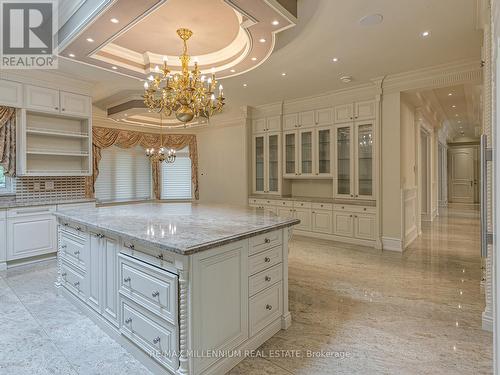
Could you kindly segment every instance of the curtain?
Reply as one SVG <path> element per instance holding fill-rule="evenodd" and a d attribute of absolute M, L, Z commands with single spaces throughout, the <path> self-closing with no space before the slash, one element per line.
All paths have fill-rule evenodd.
<path fill-rule="evenodd" d="M 4 175 L 14 177 L 16 172 L 16 112 L 15 108 L 0 106 L 0 166 L 2 166 L 4 171 Z"/>
<path fill-rule="evenodd" d="M 144 148 L 154 148 L 158 149 L 161 145 L 168 148 L 179 150 L 189 145 L 189 155 L 192 162 L 192 183 L 195 199 L 199 199 L 198 176 L 198 160 L 196 139 L 196 135 L 170 134 L 166 134 L 162 135 L 110 128 L 94 127 L 92 130 L 93 136 L 92 140 L 93 144 L 93 175 L 86 178 L 86 192 L 88 197 L 93 197 L 95 193 L 94 185 L 99 173 L 99 162 L 102 158 L 101 153 L 101 149 L 113 146 L 124 148 L 129 148 L 138 145 Z M 161 196 L 160 171 L 160 167 L 159 163 L 152 163 L 153 189 L 155 198 L 159 200 Z"/>

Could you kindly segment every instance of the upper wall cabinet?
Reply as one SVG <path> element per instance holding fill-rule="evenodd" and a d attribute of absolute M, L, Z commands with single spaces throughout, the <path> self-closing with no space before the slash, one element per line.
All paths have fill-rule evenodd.
<path fill-rule="evenodd" d="M 61 114 L 70 116 L 85 117 L 91 116 L 91 102 L 90 97 L 58 90 L 36 86 L 26 85 L 24 89 L 25 108 L 32 111 Z"/>
<path fill-rule="evenodd" d="M 281 134 L 275 132 L 273 133 L 253 135 L 253 189 L 253 193 L 279 194 L 281 190 L 281 156 L 280 152 L 281 146 Z"/>
<path fill-rule="evenodd" d="M 317 110 L 284 115 L 283 118 L 283 130 L 293 130 L 297 128 L 305 128 L 319 126 L 329 125 L 333 124 L 333 108 L 326 108 Z"/>
<path fill-rule="evenodd" d="M 281 116 L 272 116 L 264 118 L 252 120 L 252 132 L 255 134 L 267 132 L 277 132 L 281 131 Z"/>
<path fill-rule="evenodd" d="M 18 108 L 21 108 L 23 105 L 23 93 L 22 84 L 16 82 L 5 80 L 0 80 L 0 105 Z"/>
<path fill-rule="evenodd" d="M 363 101 L 359 102 L 335 106 L 334 111 L 334 123 L 343 123 L 353 121 L 362 121 L 374 119 L 376 116 L 376 101 Z"/>

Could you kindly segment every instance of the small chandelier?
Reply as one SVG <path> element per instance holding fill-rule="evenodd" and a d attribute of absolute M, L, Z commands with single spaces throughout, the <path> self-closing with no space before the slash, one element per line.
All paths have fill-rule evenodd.
<path fill-rule="evenodd" d="M 199 71 L 198 67 L 198 63 L 195 59 L 193 71 L 189 71 L 189 65 L 190 57 L 188 54 L 187 41 L 193 34 L 191 30 L 184 28 L 177 29 L 178 36 L 183 40 L 184 46 L 183 54 L 179 57 L 181 61 L 182 69 L 181 73 L 171 73 L 167 65 L 169 59 L 165 56 L 163 59 L 163 68 L 156 66 L 154 70 L 155 76 L 150 75 L 148 79 L 144 84 L 145 93 L 143 97 L 146 107 L 152 111 L 169 116 L 173 113 L 178 120 L 186 124 L 196 118 L 204 118 L 208 119 L 217 112 L 221 112 L 224 105 L 223 86 L 219 84 L 217 96 L 215 92 L 217 81 L 213 70 L 211 74 L 208 78 Z"/>
<path fill-rule="evenodd" d="M 150 157 L 151 162 L 155 162 L 157 161 L 161 163 L 162 162 L 172 163 L 175 162 L 176 156 L 176 151 L 173 149 L 168 149 L 168 151 L 165 147 L 161 146 L 156 152 L 154 148 L 152 148 L 146 149 L 146 156 Z"/>

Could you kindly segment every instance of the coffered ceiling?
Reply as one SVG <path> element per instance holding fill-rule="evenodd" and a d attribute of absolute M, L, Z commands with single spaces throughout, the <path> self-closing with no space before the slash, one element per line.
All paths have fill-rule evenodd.
<path fill-rule="evenodd" d="M 222 77 L 229 110 L 245 105 L 255 105 L 308 96 L 370 82 L 372 78 L 461 60 L 480 59 L 481 31 L 476 28 L 476 0 L 298 0 L 296 26 L 275 34 L 275 42 L 270 57 L 264 51 L 258 56 L 259 60 L 250 71 L 242 64 L 240 68 L 218 67 Z M 180 52 L 181 45 L 173 32 L 181 20 L 194 29 L 191 47 L 191 54 L 209 55 L 231 40 L 235 41 L 239 32 L 237 24 L 253 18 L 234 10 L 235 1 L 205 0 L 214 4 L 213 8 L 206 10 L 204 1 L 184 0 L 167 0 L 164 5 L 173 11 L 152 13 L 108 43 L 100 39 L 101 32 L 89 34 L 81 33 L 74 43 L 85 54 L 93 51 L 84 49 L 93 46 L 94 54 L 105 53 L 92 63 L 101 67 L 78 64 L 74 59 L 66 58 L 60 62 L 60 70 L 65 74 L 95 82 L 94 99 L 102 108 L 110 105 L 123 92 L 140 94 L 144 75 L 132 73 L 114 61 L 117 70 L 111 70 L 106 48 L 127 49 L 141 55 L 146 66 L 147 60 L 144 56 L 148 51 L 152 62 L 164 53 L 175 56 Z M 237 4 L 249 4 L 270 5 L 269 0 L 241 1 Z M 262 34 L 257 31 L 252 38 L 252 46 L 263 47 L 258 40 Z M 338 79 L 344 75 L 352 75 L 353 81 L 347 84 Z M 147 3 L 154 0 L 130 1 L 130 6 Z M 107 13 L 103 19 L 108 25 L 112 15 Z M 63 51 L 66 55 L 73 44 L 69 42 Z M 101 30 L 97 24 L 87 30 Z M 94 39 L 94 43 L 86 42 L 87 37 Z M 463 93 L 457 88 L 457 98 Z M 284 26 L 285 19 L 280 19 L 280 25 Z M 197 25 L 203 26 L 201 30 L 196 30 Z M 231 69 L 237 70 L 236 74 L 231 74 Z M 232 57 L 237 59 L 237 51 Z"/>

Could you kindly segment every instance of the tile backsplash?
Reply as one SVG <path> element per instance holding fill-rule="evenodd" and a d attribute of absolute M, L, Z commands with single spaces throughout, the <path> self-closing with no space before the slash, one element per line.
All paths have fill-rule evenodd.
<path fill-rule="evenodd" d="M 15 180 L 15 185 L 16 201 L 30 201 L 34 200 L 39 201 L 69 200 L 85 198 L 85 177 L 81 177 L 17 177 Z"/>

